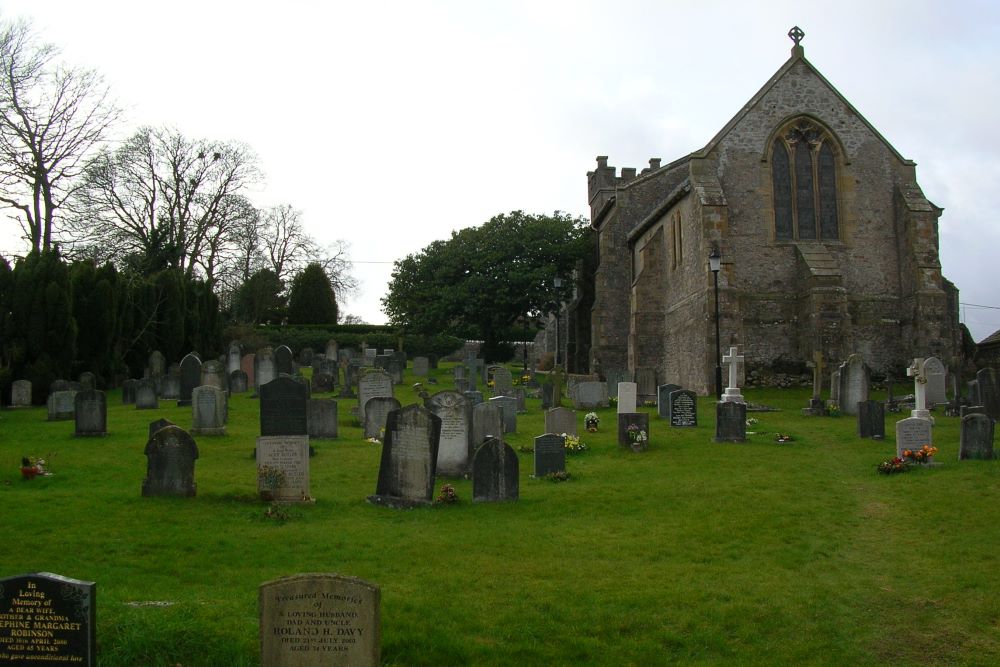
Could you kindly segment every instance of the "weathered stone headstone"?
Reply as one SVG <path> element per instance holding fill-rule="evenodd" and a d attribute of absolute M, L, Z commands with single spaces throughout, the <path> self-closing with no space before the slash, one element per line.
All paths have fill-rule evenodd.
<path fill-rule="evenodd" d="M 856 412 L 857 414 L 857 433 L 859 438 L 872 438 L 881 439 L 885 437 L 885 406 L 882 402 L 869 399 L 858 403 Z"/>
<path fill-rule="evenodd" d="M 347 665 L 361 667 L 377 667 L 380 662 L 381 627 L 380 622 L 380 589 L 375 585 L 360 579 L 333 574 L 301 574 L 264 583 L 259 588 L 260 636 L 261 664 L 267 667 L 316 667 L 330 665 Z"/>
<path fill-rule="evenodd" d="M 484 397 L 482 392 L 476 391 L 467 391 L 461 393 L 466 399 L 469 402 L 470 406 L 474 406 L 484 402 Z"/>
<path fill-rule="evenodd" d="M 534 438 L 534 477 L 542 477 L 551 473 L 565 471 L 565 439 L 562 434 L 548 433 Z"/>
<path fill-rule="evenodd" d="M 984 406 L 974 405 L 961 405 L 958 417 L 963 417 L 969 414 L 986 414 Z"/>
<path fill-rule="evenodd" d="M 413 358 L 413 375 L 421 377 L 425 377 L 429 375 L 429 361 L 427 357 L 421 356 Z"/>
<path fill-rule="evenodd" d="M 744 356 L 738 354 L 738 347 L 732 346 L 727 354 L 723 356 L 722 361 L 728 368 L 728 384 L 722 396 L 722 402 L 746 403 L 741 393 L 739 384 L 740 378 L 740 372 L 744 362 Z"/>
<path fill-rule="evenodd" d="M 617 413 L 635 413 L 637 406 L 637 387 L 636 383 L 630 382 L 619 382 L 617 391 L 618 399 Z"/>
<path fill-rule="evenodd" d="M 518 500 L 519 496 L 519 461 L 517 455 L 512 448 L 501 440 L 489 438 L 475 452 L 472 468 L 473 494 L 473 502 L 497 502 Z"/>
<path fill-rule="evenodd" d="M 145 448 L 147 459 L 147 473 L 142 485 L 142 496 L 173 496 L 192 497 L 196 495 L 196 484 L 194 478 L 195 461 L 199 456 L 196 444 L 192 437 L 182 429 L 176 426 L 166 426 L 157 430 L 149 439 Z"/>
<path fill-rule="evenodd" d="M 299 355 L 299 364 L 302 366 L 311 366 L 315 355 L 315 351 L 310 347 L 305 347 L 300 350 Z"/>
<path fill-rule="evenodd" d="M 346 398 L 351 398 L 355 397 L 355 389 L 358 385 L 358 371 L 360 367 L 356 364 L 356 360 L 347 359 L 339 362 L 340 367 L 343 369 L 343 382 L 337 397 Z M 340 354 L 343 358 L 347 350 L 343 350 Z"/>
<path fill-rule="evenodd" d="M 573 393 L 573 408 L 581 410 L 588 410 L 608 407 L 609 403 L 607 384 L 603 382 L 595 381 L 585 381 L 577 384 Z"/>
<path fill-rule="evenodd" d="M 831 384 L 830 397 L 829 402 L 839 406 L 840 400 L 840 370 L 835 370 L 831 372 L 830 380 Z"/>
<path fill-rule="evenodd" d="M 979 401 L 974 403 L 983 405 L 987 415 L 991 417 L 994 421 L 1000 421 L 1000 382 L 998 382 L 998 375 L 996 369 L 990 367 L 981 369 L 977 372 L 977 376 L 976 380 L 977 384 Z"/>
<path fill-rule="evenodd" d="M 634 413 L 618 413 L 617 418 L 618 433 L 618 446 L 638 452 L 647 450 L 649 446 L 649 414 L 646 412 L 638 412 Z M 638 427 L 639 437 L 635 439 L 629 434 L 630 426 Z M 634 433 L 636 429 L 632 429 Z"/>
<path fill-rule="evenodd" d="M 187 406 L 191 405 L 192 393 L 193 389 L 201 384 L 201 369 L 202 363 L 200 359 L 193 354 L 188 354 L 182 360 L 180 364 L 180 386 L 177 406 Z"/>
<path fill-rule="evenodd" d="M 991 418 L 984 414 L 968 414 L 961 419 L 959 460 L 978 459 L 992 460 L 995 456 L 993 443 L 994 439 L 995 424 Z"/>
<path fill-rule="evenodd" d="M 630 372 L 626 370 L 614 369 L 616 370 L 608 370 L 605 374 L 609 397 L 618 398 L 618 385 L 622 382 L 632 382 L 632 376 Z"/>
<path fill-rule="evenodd" d="M 249 390 L 249 383 L 247 375 L 242 369 L 238 369 L 231 372 L 229 376 L 228 386 L 230 393 L 234 394 L 245 393 Z"/>
<path fill-rule="evenodd" d="M 812 360 L 806 364 L 813 372 L 812 395 L 810 402 L 809 407 L 802 409 L 802 413 L 809 416 L 821 416 L 827 414 L 821 398 L 823 372 L 825 365 L 823 352 L 819 350 L 814 350 Z"/>
<path fill-rule="evenodd" d="M 260 386 L 260 432 L 262 436 L 297 435 L 306 436 L 308 432 L 307 404 L 309 387 L 289 377 L 280 377 L 266 384 Z"/>
<path fill-rule="evenodd" d="M 255 388 L 258 392 L 261 386 L 270 382 L 278 377 L 278 373 L 273 349 L 269 347 L 264 347 L 256 351 L 255 356 L 255 366 L 254 370 Z"/>
<path fill-rule="evenodd" d="M 504 427 L 506 433 L 516 433 L 517 429 L 517 402 L 515 398 L 507 396 L 497 396 L 490 399 L 489 402 L 494 404 L 500 406 L 503 411 Z"/>
<path fill-rule="evenodd" d="M 668 401 L 668 417 L 671 427 L 679 427 L 684 428 L 697 426 L 697 396 L 693 391 L 682 389 L 678 389 L 670 393 Z"/>
<path fill-rule="evenodd" d="M 664 419 L 669 418 L 669 399 L 671 393 L 682 388 L 678 385 L 674 384 L 665 384 L 657 387 L 657 413 L 659 418 Z"/>
<path fill-rule="evenodd" d="M 231 375 L 233 372 L 241 369 L 241 348 L 238 341 L 232 341 L 228 347 L 226 367 L 225 368 L 227 375 Z"/>
<path fill-rule="evenodd" d="M 147 441 L 152 438 L 157 431 L 168 426 L 176 426 L 172 421 L 162 418 L 149 423 Z"/>
<path fill-rule="evenodd" d="M 358 380 L 358 415 L 359 423 L 365 424 L 365 406 L 370 399 L 376 397 L 394 397 L 392 377 L 383 370 L 379 369 L 365 372 Z"/>
<path fill-rule="evenodd" d="M 936 357 L 924 358 L 923 365 L 923 375 L 926 381 L 925 392 L 926 404 L 929 409 L 933 409 L 935 405 L 947 402 L 946 387 L 946 377 L 947 373 L 944 364 Z"/>
<path fill-rule="evenodd" d="M 258 490 L 263 496 L 276 501 L 299 502 L 308 502 L 312 500 L 310 493 L 309 442 L 308 435 L 270 435 L 257 437 L 256 460 L 258 471 Z M 282 483 L 268 489 L 266 481 L 268 477 L 262 473 L 268 469 L 280 471 Z"/>
<path fill-rule="evenodd" d="M 544 428 L 547 433 L 564 434 L 575 436 L 577 435 L 577 427 L 576 412 L 572 409 L 560 407 L 550 409 L 545 412 L 545 423 Z"/>
<path fill-rule="evenodd" d="M 541 409 L 546 410 L 554 406 L 555 401 L 554 398 L 555 387 L 550 383 L 541 385 Z"/>
<path fill-rule="evenodd" d="M 192 426 L 191 433 L 198 435 L 226 435 L 225 425 L 226 421 L 226 393 L 218 387 L 210 385 L 196 387 L 192 392 Z"/>
<path fill-rule="evenodd" d="M 0 664 L 13 666 L 34 665 L 55 663 L 93 667 L 97 664 L 96 621 L 96 583 L 77 580 L 46 572 L 38 572 L 0 579 Z"/>
<path fill-rule="evenodd" d="M 510 395 L 513 389 L 512 377 L 510 372 L 507 368 L 500 366 L 496 366 L 492 368 L 494 386 L 493 387 L 493 395 Z"/>
<path fill-rule="evenodd" d="M 79 382 L 81 386 L 81 390 L 92 390 L 96 389 L 96 377 L 94 373 L 88 371 L 80 374 L 79 378 Z"/>
<path fill-rule="evenodd" d="M 932 423 L 922 418 L 911 417 L 897 421 L 895 426 L 896 444 L 896 455 L 902 458 L 904 450 L 916 451 L 927 445 L 933 445 L 932 436 Z"/>
<path fill-rule="evenodd" d="M 716 403 L 716 427 L 715 442 L 746 442 L 746 403 L 720 401 Z"/>
<path fill-rule="evenodd" d="M 166 361 L 164 355 L 158 350 L 154 350 L 150 355 L 148 361 L 148 365 L 150 377 L 155 379 L 164 376 L 166 373 Z"/>
<path fill-rule="evenodd" d="M 30 407 L 32 396 L 32 383 L 28 380 L 15 380 L 11 386 L 11 407 Z"/>
<path fill-rule="evenodd" d="M 278 375 L 283 374 L 294 375 L 297 370 L 294 360 L 294 356 L 290 348 L 285 345 L 279 345 L 274 351 L 275 368 Z"/>
<path fill-rule="evenodd" d="M 179 365 L 175 364 L 169 367 L 166 374 L 162 379 L 159 385 L 158 395 L 162 398 L 170 400 L 178 399 L 180 394 L 180 369 Z"/>
<path fill-rule="evenodd" d="M 54 392 L 49 395 L 47 401 L 48 421 L 62 421 L 74 419 L 75 415 L 75 396 L 79 392 L 68 390 Z"/>
<path fill-rule="evenodd" d="M 122 405 L 131 405 L 135 403 L 137 386 L 139 381 L 135 379 L 126 379 L 122 385 Z"/>
<path fill-rule="evenodd" d="M 223 364 L 214 360 L 210 360 L 203 363 L 201 369 L 201 386 L 212 386 L 223 390 L 227 388 L 227 384 L 224 375 L 225 372 Z"/>
<path fill-rule="evenodd" d="M 461 477 L 468 473 L 472 460 L 473 450 L 472 441 L 471 407 L 463 395 L 453 391 L 443 391 L 435 394 L 425 401 L 425 407 L 441 419 L 441 426 L 436 474 L 444 476 Z"/>
<path fill-rule="evenodd" d="M 138 382 L 135 394 L 135 403 L 136 409 L 158 409 L 159 405 L 154 381 L 151 379 L 143 379 Z"/>
<path fill-rule="evenodd" d="M 401 405 L 399 401 L 393 397 L 385 397 L 377 396 L 366 401 L 365 405 L 364 438 L 370 438 L 383 439 L 389 413 L 395 410 L 400 409 Z"/>
<path fill-rule="evenodd" d="M 399 508 L 431 504 L 433 498 L 441 423 L 441 419 L 425 408 L 417 405 L 410 405 L 389 414 L 382 451 L 376 493 L 368 498 L 369 502 Z"/>
<path fill-rule="evenodd" d="M 104 392 L 93 390 L 87 390 L 76 393 L 74 400 L 75 426 L 75 433 L 76 437 L 99 436 L 107 435 L 107 411 L 106 398 Z"/>
<path fill-rule="evenodd" d="M 860 354 L 851 354 L 841 365 L 839 369 L 839 400 L 841 414 L 857 415 L 858 403 L 869 399 L 870 370 Z"/>
<path fill-rule="evenodd" d="M 566 374 L 566 395 L 574 405 L 578 399 L 578 392 L 581 385 L 586 382 L 594 382 L 599 381 L 599 376 L 591 374 Z"/>
<path fill-rule="evenodd" d="M 513 389 L 511 394 L 516 402 L 516 409 L 518 414 L 527 414 L 526 391 L 522 388 L 518 387 Z"/>
<path fill-rule="evenodd" d="M 310 398 L 307 403 L 308 433 L 310 439 L 333 439 L 338 437 L 338 405 L 336 401 L 331 399 L 320 399 Z"/>
<path fill-rule="evenodd" d="M 473 451 L 482 444 L 489 437 L 501 439 L 504 433 L 503 412 L 501 407 L 490 402 L 484 402 L 472 406 L 472 433 L 470 441 Z"/>

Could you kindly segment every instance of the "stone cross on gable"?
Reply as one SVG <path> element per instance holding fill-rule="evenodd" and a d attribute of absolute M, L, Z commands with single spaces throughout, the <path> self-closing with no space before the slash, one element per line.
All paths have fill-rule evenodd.
<path fill-rule="evenodd" d="M 738 347 L 732 346 L 729 350 L 728 354 L 724 355 L 722 359 L 723 363 L 728 365 L 729 369 L 729 380 L 728 387 L 733 388 L 737 387 L 739 374 L 739 364 L 743 364 L 744 356 L 738 354 Z"/>
<path fill-rule="evenodd" d="M 813 362 L 807 362 L 807 367 L 813 369 L 813 398 L 816 399 L 820 398 L 822 386 L 822 376 L 825 365 L 822 351 L 813 351 Z"/>

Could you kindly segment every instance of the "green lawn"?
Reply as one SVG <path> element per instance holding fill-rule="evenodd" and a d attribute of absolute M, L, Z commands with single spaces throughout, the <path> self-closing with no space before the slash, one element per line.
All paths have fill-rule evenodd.
<path fill-rule="evenodd" d="M 886 441 L 859 440 L 853 418 L 803 418 L 808 391 L 747 391 L 748 398 L 783 410 L 761 414 L 748 444 L 714 444 L 714 404 L 700 398 L 698 429 L 670 429 L 651 409 L 650 451 L 639 455 L 617 449 L 614 409 L 603 410 L 601 432 L 582 436 L 590 451 L 568 458 L 569 482 L 532 480 L 532 455 L 520 453 L 520 502 L 507 504 L 472 504 L 471 481 L 456 481 L 460 504 L 405 512 L 373 506 L 364 501 L 375 489 L 381 445 L 366 443 L 349 416 L 353 401 L 340 401 L 340 439 L 316 442 L 310 471 L 315 504 L 288 506 L 286 521 L 265 516 L 268 504 L 257 500 L 253 448 L 258 429 L 258 403 L 245 395 L 232 396 L 227 437 L 200 436 L 196 499 L 141 498 L 147 424 L 160 416 L 190 428 L 190 407 L 142 411 L 120 404 L 120 391 L 110 392 L 107 438 L 74 439 L 72 422 L 46 422 L 44 408 L 0 412 L 1 577 L 41 570 L 97 582 L 100 665 L 257 665 L 257 593 L 260 583 L 300 572 L 334 572 L 370 580 L 382 589 L 382 655 L 384 664 L 773 664 L 999 664 L 1000 655 L 1000 461 L 958 462 L 958 419 L 937 415 L 934 437 L 942 466 L 893 476 L 877 476 L 874 465 L 894 453 L 892 421 L 904 415 L 890 415 Z M 517 450 L 543 431 L 539 400 L 532 400 L 508 442 Z M 21 457 L 50 455 L 55 476 L 23 482 L 18 470 Z M 404 406 L 416 398 L 409 383 L 396 389 Z M 438 389 L 451 388 L 449 368 L 440 368 Z M 794 435 L 792 443 L 774 443 L 775 431 Z"/>

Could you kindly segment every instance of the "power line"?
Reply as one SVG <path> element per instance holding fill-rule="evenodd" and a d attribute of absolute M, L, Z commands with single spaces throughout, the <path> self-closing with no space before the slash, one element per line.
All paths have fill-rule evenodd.
<path fill-rule="evenodd" d="M 990 306 L 975 304 L 960 302 L 959 305 L 970 307 L 989 309 L 1000 310 L 1000 307 L 996 306 Z"/>

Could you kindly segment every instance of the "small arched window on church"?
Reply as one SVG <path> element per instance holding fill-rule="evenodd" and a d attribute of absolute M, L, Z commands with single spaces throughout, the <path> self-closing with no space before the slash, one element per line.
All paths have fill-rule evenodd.
<path fill-rule="evenodd" d="M 836 176 L 837 163 L 834 142 L 828 134 L 810 121 L 798 120 L 775 138 L 772 147 L 771 165 L 775 219 L 775 238 L 781 240 L 839 240 Z"/>

